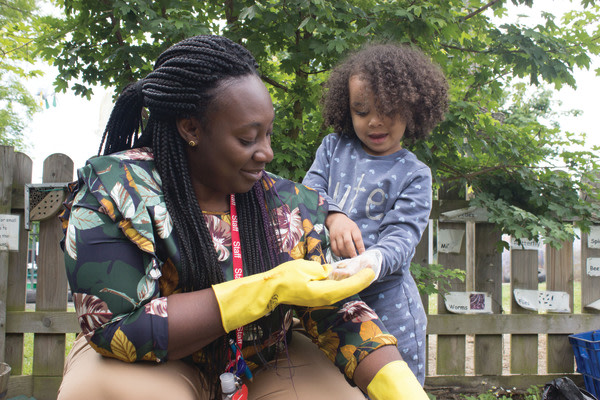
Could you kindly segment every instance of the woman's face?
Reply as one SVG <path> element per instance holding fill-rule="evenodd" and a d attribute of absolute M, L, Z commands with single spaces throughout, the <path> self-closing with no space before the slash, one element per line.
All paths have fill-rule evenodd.
<path fill-rule="evenodd" d="M 187 122 L 178 121 L 178 128 L 186 141 L 195 140 L 198 146 L 188 148 L 188 161 L 193 186 L 201 206 L 205 211 L 217 211 L 228 206 L 228 194 L 248 192 L 261 177 L 265 167 L 273 158 L 273 152 L 271 148 L 271 136 L 273 127 L 274 111 L 270 95 L 258 76 L 248 75 L 225 82 L 216 97 L 214 105 L 209 108 L 204 126 L 195 118 L 188 119 Z M 194 138 L 187 137 L 185 132 L 193 134 Z"/>

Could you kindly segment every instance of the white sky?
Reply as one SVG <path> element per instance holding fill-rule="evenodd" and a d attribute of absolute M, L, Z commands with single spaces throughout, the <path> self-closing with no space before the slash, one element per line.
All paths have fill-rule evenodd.
<path fill-rule="evenodd" d="M 33 120 L 25 131 L 25 142 L 32 146 L 26 153 L 33 159 L 33 183 L 41 183 L 43 161 L 51 154 L 60 153 L 68 155 L 74 162 L 75 170 L 83 165 L 87 159 L 97 153 L 102 132 L 112 106 L 111 93 L 102 88 L 94 88 L 94 95 L 90 101 L 70 93 L 56 93 L 56 107 L 52 106 L 52 98 L 49 99 L 50 108 L 45 108 L 34 116 Z M 565 117 L 559 121 L 563 131 L 576 132 L 586 132 L 589 144 L 600 145 L 600 134 L 597 121 L 599 104 L 597 98 L 600 88 L 600 77 L 595 76 L 594 70 L 600 67 L 600 57 L 595 57 L 590 70 L 576 70 L 577 90 L 567 87 L 560 90 L 553 98 L 562 102 L 560 110 L 580 109 L 584 113 L 577 117 Z M 52 92 L 53 73 L 49 73 L 45 77 L 28 82 L 29 89 L 34 93 L 41 91 Z M 534 3 L 544 4 L 544 9 L 552 11 L 556 15 L 565 11 L 575 5 L 564 0 L 539 0 Z M 531 19 L 520 17 L 522 23 L 536 23 L 541 7 L 532 9 L 522 6 L 517 8 L 511 6 L 511 20 L 515 20 L 514 13 L 531 15 Z"/>

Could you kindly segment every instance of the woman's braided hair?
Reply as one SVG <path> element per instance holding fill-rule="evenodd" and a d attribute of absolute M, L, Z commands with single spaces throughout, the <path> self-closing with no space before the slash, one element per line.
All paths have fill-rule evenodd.
<path fill-rule="evenodd" d="M 105 130 L 100 148 L 105 155 L 132 148 L 151 146 L 160 178 L 167 208 L 173 221 L 181 255 L 180 285 L 186 291 L 205 289 L 224 280 L 212 239 L 194 192 L 188 170 L 185 148 L 186 144 L 179 134 L 176 125 L 176 118 L 195 116 L 205 125 L 210 108 L 223 82 L 249 75 L 258 75 L 256 62 L 250 52 L 240 45 L 220 36 L 201 35 L 184 40 L 169 48 L 158 57 L 153 71 L 142 80 L 125 88 L 117 100 Z M 269 178 L 264 176 L 248 193 L 236 194 L 243 262 L 250 274 L 261 272 L 278 265 L 279 244 L 274 225 L 277 218 L 266 210 L 274 190 L 265 191 Z M 222 373 L 226 362 L 227 337 L 223 337 L 205 348 L 206 363 L 202 368 L 211 391 L 215 397 L 218 390 L 218 374 Z M 146 127 L 142 129 L 142 112 L 144 105 L 148 109 L 149 115 Z"/>

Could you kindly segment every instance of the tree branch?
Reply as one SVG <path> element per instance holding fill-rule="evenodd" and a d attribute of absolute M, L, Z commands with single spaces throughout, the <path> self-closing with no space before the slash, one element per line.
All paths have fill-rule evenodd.
<path fill-rule="evenodd" d="M 288 92 L 288 88 L 287 87 L 272 79 L 264 75 L 261 75 L 260 77 L 264 82 L 268 83 L 273 86 L 277 88 L 282 90 L 287 93 Z"/>
<path fill-rule="evenodd" d="M 23 14 L 27 14 L 28 12 L 29 11 L 23 10 L 14 6 L 10 5 L 6 2 L 4 1 L 0 1 L 0 5 L 2 5 L 6 7 L 17 11 Z"/>
<path fill-rule="evenodd" d="M 24 47 L 26 47 L 31 43 L 35 41 L 32 39 L 27 42 L 19 46 L 6 51 L 0 49 L 2 56 L 3 57 L 11 53 L 19 50 Z"/>
<path fill-rule="evenodd" d="M 440 46 L 447 49 L 459 50 L 460 51 L 474 53 L 483 54 L 487 54 L 492 52 L 489 50 L 478 50 L 461 47 L 448 44 L 445 44 L 441 43 Z"/>
<path fill-rule="evenodd" d="M 463 22 L 481 13 L 487 9 L 488 8 L 499 2 L 501 0 L 493 0 L 476 10 L 473 11 L 462 18 L 461 19 Z"/>

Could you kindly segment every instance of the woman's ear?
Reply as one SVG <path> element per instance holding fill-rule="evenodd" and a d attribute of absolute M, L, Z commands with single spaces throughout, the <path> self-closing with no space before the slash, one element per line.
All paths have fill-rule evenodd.
<path fill-rule="evenodd" d="M 199 140 L 201 127 L 199 122 L 196 118 L 191 117 L 187 118 L 178 118 L 176 121 L 176 125 L 180 136 L 184 139 L 187 144 L 193 142 L 197 144 Z"/>

